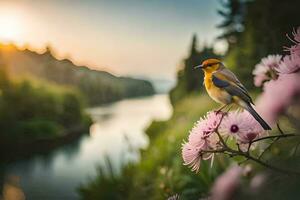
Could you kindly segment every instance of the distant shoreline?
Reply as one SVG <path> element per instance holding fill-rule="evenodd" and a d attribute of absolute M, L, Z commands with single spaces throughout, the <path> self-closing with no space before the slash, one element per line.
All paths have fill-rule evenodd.
<path fill-rule="evenodd" d="M 0 144 L 0 157 L 1 163 L 4 163 L 13 161 L 21 159 L 32 156 L 34 154 L 42 154 L 47 153 L 54 149 L 74 141 L 83 135 L 88 133 L 89 131 L 87 126 L 81 125 L 80 126 L 74 127 L 68 130 L 67 133 L 62 134 L 59 136 L 52 138 L 43 138 L 29 141 L 24 141 L 22 140 L 14 142 L 15 143 L 9 142 L 5 142 L 1 141 Z"/>

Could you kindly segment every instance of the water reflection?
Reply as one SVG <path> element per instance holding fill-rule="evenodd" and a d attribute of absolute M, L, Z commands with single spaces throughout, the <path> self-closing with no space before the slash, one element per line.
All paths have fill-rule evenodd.
<path fill-rule="evenodd" d="M 7 177 L 5 183 L 3 187 L 3 200 L 25 200 L 25 195 L 21 187 L 20 186 L 20 177 L 12 175 Z"/>
<path fill-rule="evenodd" d="M 47 154 L 33 156 L 29 158 L 6 164 L 1 166 L 3 170 L 0 170 L 4 177 L 8 177 L 12 175 L 21 179 L 18 181 L 24 191 L 26 198 L 31 200 L 40 199 L 46 200 L 49 199 L 78 199 L 76 189 L 80 183 L 84 183 L 88 178 L 96 175 L 98 166 L 106 164 L 106 157 L 108 157 L 112 164 L 115 172 L 118 173 L 121 165 L 125 163 L 138 161 L 140 155 L 138 149 L 147 147 L 148 143 L 148 138 L 144 133 L 144 128 L 150 123 L 152 119 L 167 119 L 171 113 L 171 108 L 167 96 L 163 95 L 137 99 L 126 100 L 102 107 L 93 108 L 88 110 L 92 117 L 95 123 L 91 126 L 89 135 L 85 135 L 77 141 L 73 143 L 60 148 Z"/>

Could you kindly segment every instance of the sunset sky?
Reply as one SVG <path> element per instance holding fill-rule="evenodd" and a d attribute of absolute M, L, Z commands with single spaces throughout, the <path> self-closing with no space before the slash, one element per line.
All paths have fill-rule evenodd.
<path fill-rule="evenodd" d="M 21 46 L 26 44 L 37 50 L 44 49 L 45 45 L 50 44 L 56 52 L 59 58 L 66 57 L 70 58 L 77 64 L 87 65 L 92 68 L 106 70 L 119 75 L 143 76 L 161 78 L 174 78 L 181 59 L 185 57 L 193 33 L 197 33 L 200 43 L 211 43 L 221 31 L 215 27 L 221 20 L 216 11 L 221 6 L 218 0 L 117 0 L 91 0 L 87 1 L 73 0 L 0 0 L 0 42 L 13 42 Z M 224 44 L 220 42 L 217 46 L 219 50 L 224 49 Z"/>

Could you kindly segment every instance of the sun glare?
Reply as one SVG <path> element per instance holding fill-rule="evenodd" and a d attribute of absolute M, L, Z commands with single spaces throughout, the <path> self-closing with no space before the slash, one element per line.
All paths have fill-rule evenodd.
<path fill-rule="evenodd" d="M 0 40 L 3 42 L 12 42 L 18 40 L 21 33 L 21 27 L 20 18 L 16 15 L 13 14 L 15 13 L 4 12 L 0 13 Z"/>

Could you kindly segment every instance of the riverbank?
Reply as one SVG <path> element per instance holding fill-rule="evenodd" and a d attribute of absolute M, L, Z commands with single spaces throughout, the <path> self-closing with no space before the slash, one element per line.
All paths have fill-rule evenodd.
<path fill-rule="evenodd" d="M 181 194 L 182 199 L 197 199 L 202 194 L 208 191 L 209 187 L 215 176 L 222 171 L 222 165 L 216 165 L 212 170 L 207 163 L 203 163 L 201 175 L 198 176 L 191 172 L 190 169 L 182 164 L 181 149 L 182 144 L 187 138 L 189 130 L 193 127 L 194 123 L 205 113 L 211 109 L 217 107 L 215 103 L 211 101 L 209 97 L 205 95 L 189 95 L 173 106 L 173 113 L 171 119 L 164 121 L 158 120 L 154 120 L 146 130 L 150 142 L 148 148 L 142 151 L 141 159 L 138 164 L 133 164 L 123 167 L 122 171 L 120 175 L 112 174 L 105 174 L 99 170 L 98 176 L 88 183 L 79 188 L 82 199 L 94 199 L 90 197 L 97 197 L 97 199 L 107 199 L 106 197 L 110 197 L 109 199 L 118 199 L 119 196 L 123 199 L 162 199 L 177 193 Z"/>
<path fill-rule="evenodd" d="M 92 121 L 85 111 L 86 105 L 83 97 L 77 89 L 31 78 L 18 78 L 11 76 L 5 66 L 0 69 L 0 156 L 1 162 L 17 159 L 20 157 L 29 156 L 32 154 L 44 152 L 50 150 L 75 138 L 82 132 L 87 132 Z"/>
<path fill-rule="evenodd" d="M 88 135 L 81 135 L 76 139 L 61 145 L 46 153 L 36 154 L 6 163 L 1 163 L 0 168 L 0 180 L 8 176 L 14 175 L 19 177 L 22 189 L 25 193 L 26 199 L 35 200 L 49 200 L 56 199 L 73 200 L 82 199 L 77 190 L 80 186 L 87 183 L 91 178 L 95 178 L 100 167 L 108 171 L 107 159 L 113 166 L 113 170 L 115 174 L 120 173 L 120 169 L 125 165 L 138 162 L 141 158 L 140 149 L 145 149 L 149 146 L 149 141 L 148 137 L 145 133 L 145 128 L 148 127 L 152 120 L 168 120 L 172 112 L 171 106 L 167 95 L 153 95 L 155 96 L 132 99 L 128 99 L 107 105 L 87 109 L 87 113 L 91 115 L 93 122 Z"/>
<path fill-rule="evenodd" d="M 47 153 L 59 147 L 72 142 L 76 140 L 83 135 L 89 133 L 89 128 L 92 122 L 89 122 L 85 124 L 70 128 L 64 132 L 58 134 L 54 137 L 49 137 L 34 139 L 21 140 L 11 141 L 3 141 L 5 140 L 0 141 L 0 159 L 2 163 L 6 162 L 10 162 L 30 157 L 34 155 Z"/>

